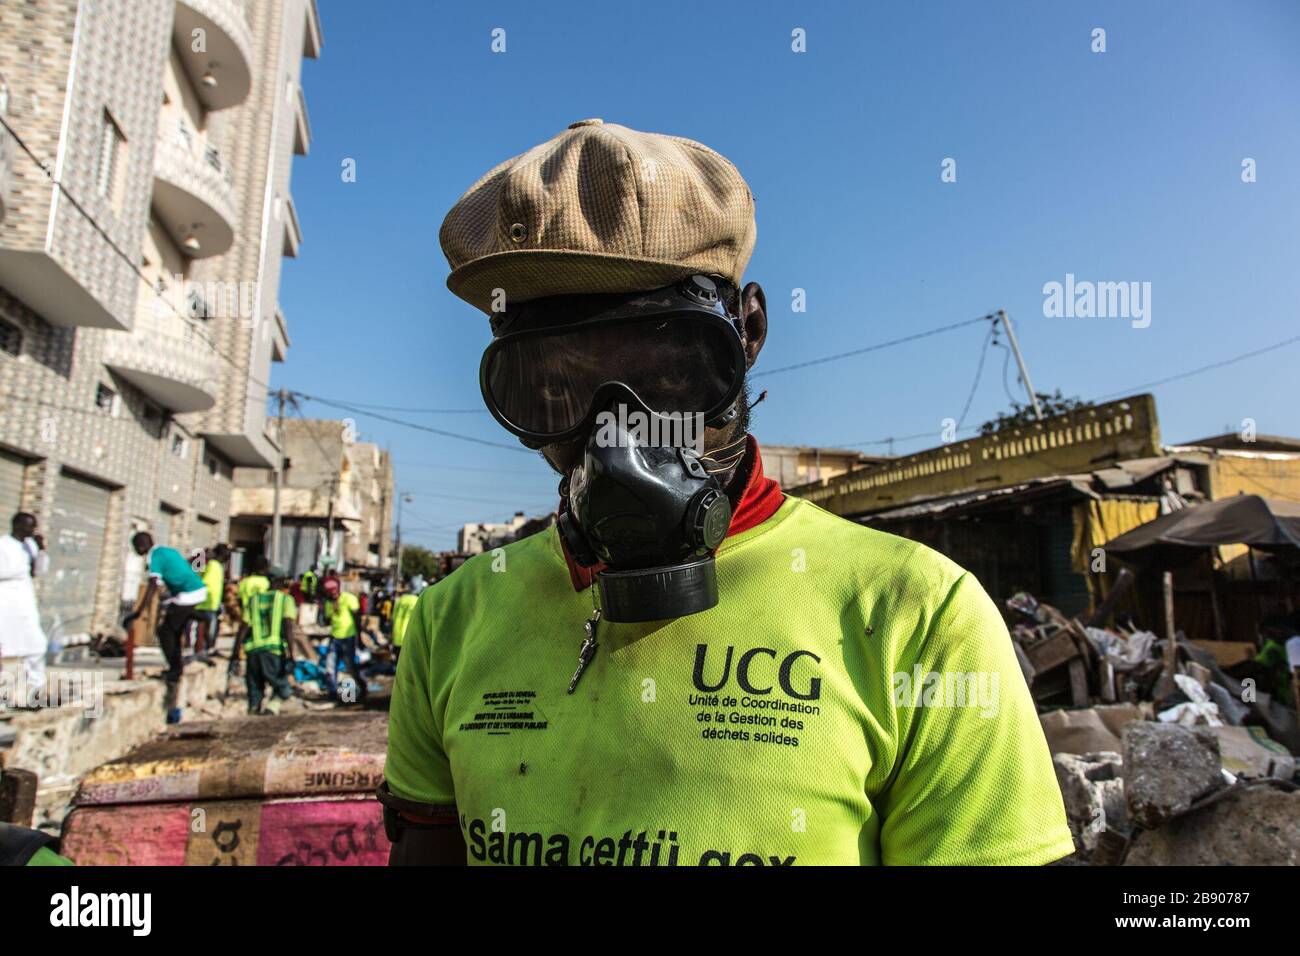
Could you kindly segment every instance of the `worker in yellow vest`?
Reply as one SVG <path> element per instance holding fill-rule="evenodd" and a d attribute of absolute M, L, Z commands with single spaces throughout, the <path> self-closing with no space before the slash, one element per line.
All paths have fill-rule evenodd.
<path fill-rule="evenodd" d="M 265 557 L 261 555 L 254 555 L 248 559 L 246 574 L 240 579 L 237 590 L 241 619 L 241 624 L 237 639 L 232 649 L 229 673 L 237 676 L 240 672 L 240 659 L 241 649 L 248 632 L 249 623 L 251 619 L 250 602 L 255 595 L 269 591 L 271 586 L 265 572 L 267 566 Z"/>
<path fill-rule="evenodd" d="M 250 595 L 246 620 L 248 630 L 243 642 L 243 650 L 247 660 L 245 680 L 248 694 L 248 714 L 264 713 L 279 714 L 283 701 L 290 698 L 289 672 L 292 666 L 290 647 L 296 620 L 297 607 L 288 590 L 288 583 L 282 571 L 274 569 L 271 574 L 276 583 L 274 588 Z M 269 686 L 272 695 L 262 704 Z"/>

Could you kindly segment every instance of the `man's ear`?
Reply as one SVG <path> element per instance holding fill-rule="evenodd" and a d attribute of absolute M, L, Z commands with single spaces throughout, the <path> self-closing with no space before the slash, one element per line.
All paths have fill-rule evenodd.
<path fill-rule="evenodd" d="M 765 296 L 761 286 L 754 282 L 749 282 L 743 289 L 741 295 L 740 310 L 744 335 L 744 345 L 748 366 L 753 366 L 765 342 L 767 331 L 767 320 Z"/>

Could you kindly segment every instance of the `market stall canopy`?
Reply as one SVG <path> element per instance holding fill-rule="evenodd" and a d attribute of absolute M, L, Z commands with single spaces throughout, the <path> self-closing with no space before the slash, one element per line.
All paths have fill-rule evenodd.
<path fill-rule="evenodd" d="M 1120 535 L 1105 544 L 1105 550 L 1128 563 L 1144 567 L 1181 565 L 1194 559 L 1207 547 L 1238 544 L 1274 552 L 1300 549 L 1300 503 L 1251 495 L 1237 495 L 1171 512 Z"/>

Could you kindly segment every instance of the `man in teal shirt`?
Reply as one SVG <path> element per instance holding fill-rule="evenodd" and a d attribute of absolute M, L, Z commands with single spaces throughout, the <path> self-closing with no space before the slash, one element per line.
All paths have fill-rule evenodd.
<path fill-rule="evenodd" d="M 150 579 L 149 588 L 140 607 L 147 607 L 160 583 L 167 589 L 167 596 L 163 599 L 157 632 L 158 641 L 168 665 L 162 677 L 171 688 L 178 683 L 182 672 L 181 638 L 198 605 L 207 598 L 207 589 L 201 577 L 176 549 L 164 546 L 155 546 L 151 535 L 145 531 L 133 535 L 132 546 L 137 554 L 145 558 Z M 128 626 L 138 615 L 138 611 L 127 616 L 123 626 Z"/>

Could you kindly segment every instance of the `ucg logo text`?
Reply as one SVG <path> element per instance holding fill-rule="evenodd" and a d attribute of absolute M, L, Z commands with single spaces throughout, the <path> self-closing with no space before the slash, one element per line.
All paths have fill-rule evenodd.
<path fill-rule="evenodd" d="M 778 667 L 776 677 L 782 691 L 789 697 L 804 700 L 817 700 L 820 696 L 821 677 L 813 677 L 808 682 L 806 691 L 796 690 L 790 681 L 794 662 L 803 657 L 808 657 L 820 664 L 820 658 L 809 650 L 796 650 L 785 657 Z M 772 692 L 774 686 L 758 687 L 752 683 L 750 670 L 755 656 L 764 655 L 776 661 L 777 651 L 770 648 L 756 647 L 743 652 L 735 662 L 736 683 L 747 693 L 754 695 L 764 695 Z M 697 644 L 693 675 L 694 686 L 701 692 L 716 692 L 726 685 L 730 677 L 735 646 L 727 646 L 721 679 L 710 685 L 705 682 L 704 674 L 708 645 Z"/>

